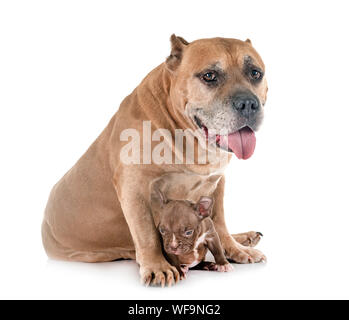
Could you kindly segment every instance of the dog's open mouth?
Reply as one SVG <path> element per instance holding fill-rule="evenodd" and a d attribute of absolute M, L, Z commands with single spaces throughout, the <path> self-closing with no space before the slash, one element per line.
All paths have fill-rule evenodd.
<path fill-rule="evenodd" d="M 213 136 L 209 135 L 209 130 L 202 122 L 199 118 L 195 116 L 194 119 L 199 128 L 203 129 L 205 133 L 207 140 L 211 140 L 215 139 L 216 145 L 221 148 L 229 151 L 234 153 L 238 159 L 243 159 L 245 160 L 251 157 L 254 151 L 256 143 L 256 139 L 254 131 L 250 127 L 246 126 L 232 133 L 225 135 L 220 135 L 216 134 Z"/>

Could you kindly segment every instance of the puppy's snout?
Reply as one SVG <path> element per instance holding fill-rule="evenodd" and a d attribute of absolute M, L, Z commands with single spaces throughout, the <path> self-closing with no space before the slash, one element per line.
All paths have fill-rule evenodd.
<path fill-rule="evenodd" d="M 172 237 L 170 244 L 169 242 L 169 247 L 170 251 L 175 252 L 176 252 L 177 248 L 178 250 L 179 244 L 175 236 L 173 234 L 173 239 Z"/>
<path fill-rule="evenodd" d="M 247 118 L 251 117 L 259 111 L 260 107 L 258 99 L 253 95 L 249 93 L 245 93 L 243 94 L 238 94 L 233 97 L 232 102 L 233 108 L 243 116 Z"/>
<path fill-rule="evenodd" d="M 171 242 L 170 245 L 170 249 L 174 251 L 179 247 L 177 246 L 179 246 L 177 242 L 173 243 L 175 242 Z"/>

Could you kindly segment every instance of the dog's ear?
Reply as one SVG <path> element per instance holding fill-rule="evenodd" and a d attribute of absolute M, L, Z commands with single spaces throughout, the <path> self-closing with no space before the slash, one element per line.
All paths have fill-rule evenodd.
<path fill-rule="evenodd" d="M 251 40 L 247 38 L 245 41 L 247 43 L 251 45 L 252 45 L 252 44 Z"/>
<path fill-rule="evenodd" d="M 200 219 L 203 219 L 211 215 L 212 210 L 213 206 L 213 199 L 210 197 L 204 196 L 203 195 L 195 205 L 196 214 L 198 215 Z"/>
<path fill-rule="evenodd" d="M 173 33 L 170 38 L 171 44 L 171 52 L 170 56 L 166 59 L 166 63 L 169 70 L 174 71 L 179 65 L 181 61 L 185 47 L 189 44 L 186 40 L 181 37 L 177 36 Z"/>
<path fill-rule="evenodd" d="M 162 207 L 169 202 L 168 201 L 168 200 L 164 193 L 158 188 L 154 188 L 154 192 L 153 193 L 155 199 L 156 197 L 156 199 L 159 203 L 161 207 Z"/>

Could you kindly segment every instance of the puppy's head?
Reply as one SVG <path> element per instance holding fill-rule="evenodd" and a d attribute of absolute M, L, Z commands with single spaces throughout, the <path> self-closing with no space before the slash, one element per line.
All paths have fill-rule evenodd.
<path fill-rule="evenodd" d="M 210 216 L 213 204 L 213 199 L 209 197 L 201 197 L 199 201 L 195 204 L 188 201 L 172 200 L 167 200 L 162 192 L 158 190 L 157 192 L 161 203 L 160 222 L 158 228 L 162 238 L 164 250 L 168 253 L 178 255 L 182 255 L 191 252 L 194 248 L 201 231 L 201 224 L 202 220 Z"/>
<path fill-rule="evenodd" d="M 219 147 L 229 152 L 234 152 L 239 159 L 248 159 L 253 153 L 256 141 L 254 132 L 259 128 L 263 118 L 263 111 L 267 93 L 267 86 L 264 63 L 252 45 L 250 40 L 243 41 L 223 38 L 203 39 L 189 43 L 182 38 L 171 35 L 172 51 L 166 62 L 167 67 L 170 72 L 172 80 L 170 96 L 172 103 L 176 111 L 182 113 L 187 121 L 187 126 L 194 130 L 199 129 L 203 137 L 211 144 L 215 144 Z"/>

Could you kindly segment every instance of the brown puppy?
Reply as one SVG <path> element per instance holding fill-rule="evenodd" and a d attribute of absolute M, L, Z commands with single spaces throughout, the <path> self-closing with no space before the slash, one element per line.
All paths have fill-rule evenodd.
<path fill-rule="evenodd" d="M 183 200 L 167 200 L 164 194 L 159 189 L 158 192 L 162 207 L 158 229 L 162 237 L 164 251 L 168 261 L 179 270 L 184 277 L 190 268 L 224 272 L 233 271 L 233 268 L 226 258 L 218 235 L 214 227 L 213 221 L 210 218 L 213 205 L 213 198 L 202 196 L 196 204 Z M 208 250 L 212 253 L 215 259 L 215 263 L 204 261 Z"/>
<path fill-rule="evenodd" d="M 264 65 L 260 57 L 249 41 L 222 38 L 204 39 L 189 43 L 174 34 L 171 38 L 172 50 L 168 59 L 152 71 L 124 101 L 105 129 L 87 151 L 53 188 L 48 201 L 42 226 L 42 236 L 45 249 L 50 257 L 73 261 L 98 262 L 126 258 L 136 259 L 140 266 L 141 279 L 144 283 L 158 284 L 165 280 L 168 284 L 179 279 L 179 272 L 164 258 L 156 225 L 159 221 L 157 212 L 151 210 L 151 185 L 157 185 L 170 199 L 185 199 L 196 203 L 202 194 L 213 197 L 215 202 L 212 218 L 227 258 L 240 263 L 261 262 L 265 257 L 260 251 L 240 243 L 254 245 L 259 239 L 259 234 L 254 232 L 233 238 L 225 225 L 223 204 L 224 190 L 224 169 L 227 163 L 221 160 L 234 153 L 239 158 L 246 159 L 253 154 L 255 143 L 255 133 L 262 120 L 267 89 Z M 196 149 L 189 162 L 177 162 L 177 146 L 174 138 L 177 129 L 198 130 L 199 134 L 195 143 Z M 159 142 L 162 138 L 154 133 L 160 128 L 165 129 L 169 136 L 162 140 L 162 145 L 169 146 L 169 154 L 174 160 L 170 163 L 153 160 L 152 155 L 159 153 Z M 122 156 L 128 153 L 130 130 L 139 134 L 132 142 L 136 145 L 131 162 L 124 161 Z M 211 156 L 211 162 L 201 162 L 203 152 Z M 150 124 L 149 132 L 144 129 L 144 121 Z M 184 148 L 183 155 L 189 155 Z M 215 145 L 220 149 L 216 152 Z"/>

